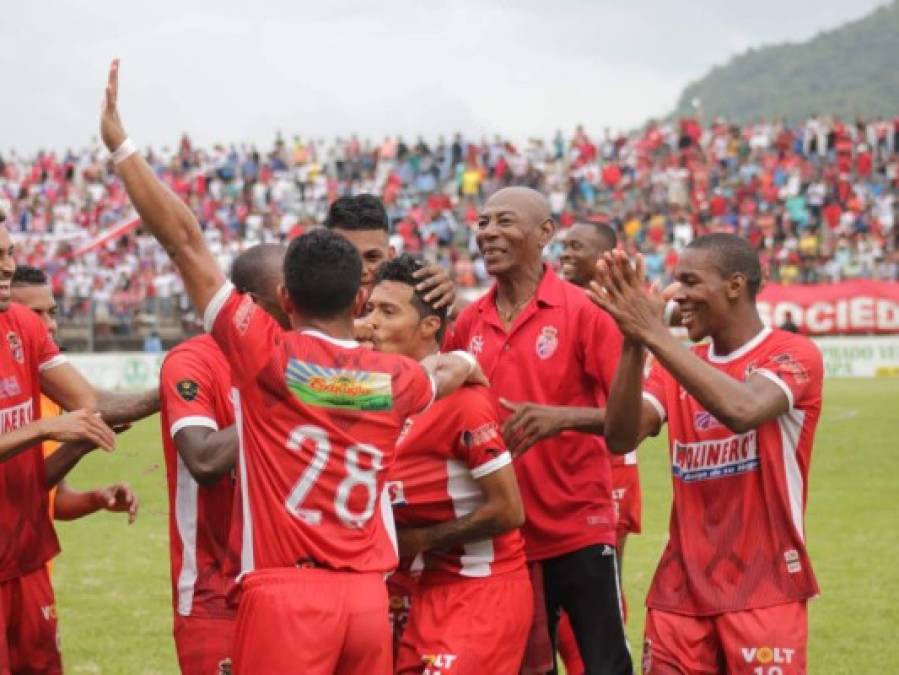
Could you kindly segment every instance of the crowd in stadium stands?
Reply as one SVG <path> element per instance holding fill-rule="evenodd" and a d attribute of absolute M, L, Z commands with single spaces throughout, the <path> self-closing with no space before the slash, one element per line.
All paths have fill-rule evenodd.
<path fill-rule="evenodd" d="M 278 139 L 267 153 L 248 146 L 195 147 L 186 135 L 177 147 L 149 150 L 147 156 L 160 175 L 194 210 L 224 268 L 242 249 L 255 243 L 290 238 L 322 220 L 329 203 L 342 194 L 371 192 L 382 196 L 393 222 L 392 240 L 397 249 L 422 253 L 452 269 L 459 286 L 478 286 L 488 281 L 472 238 L 479 204 L 492 190 L 515 183 L 543 190 L 562 229 L 579 220 L 607 222 L 618 231 L 627 248 L 645 253 L 649 275 L 662 281 L 670 275 L 679 250 L 700 233 L 723 230 L 742 234 L 760 249 L 770 280 L 786 284 L 823 282 L 855 278 L 899 279 L 899 228 L 895 227 L 899 190 L 899 117 L 850 123 L 813 116 L 793 126 L 767 121 L 739 127 L 718 120 L 704 125 L 692 118 L 649 124 L 637 133 L 590 135 L 580 126 L 570 138 L 559 132 L 550 142 L 534 138 L 520 145 L 503 139 L 440 138 L 435 142 L 388 137 L 378 144 L 353 136 L 329 142 L 304 138 Z M 18 260 L 48 269 L 64 317 L 83 316 L 92 301 L 97 322 L 127 333 L 139 313 L 188 307 L 179 281 L 167 257 L 151 237 L 138 231 L 111 239 L 84 253 L 85 244 L 106 230 L 133 217 L 128 200 L 103 151 L 96 148 L 64 153 L 0 154 L 0 200 L 6 200 L 7 223 L 19 246 Z"/>

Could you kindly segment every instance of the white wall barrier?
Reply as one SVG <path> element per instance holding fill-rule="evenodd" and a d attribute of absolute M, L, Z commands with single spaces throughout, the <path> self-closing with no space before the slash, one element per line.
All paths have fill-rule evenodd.
<path fill-rule="evenodd" d="M 858 377 L 865 378 L 891 376 L 899 376 L 899 335 L 880 336 L 817 337 L 813 339 L 822 351 L 827 377 Z M 67 354 L 69 359 L 96 387 L 108 390 L 135 391 L 158 385 L 159 373 L 164 354 L 148 354 L 137 352 L 111 353 L 92 354 Z"/>

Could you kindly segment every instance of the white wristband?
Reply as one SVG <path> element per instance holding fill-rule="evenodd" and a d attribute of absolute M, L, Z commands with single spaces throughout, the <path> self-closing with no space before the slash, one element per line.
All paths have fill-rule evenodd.
<path fill-rule="evenodd" d="M 677 308 L 677 304 L 674 300 L 670 300 L 666 303 L 664 311 L 663 319 L 665 326 L 670 327 L 673 314 Z"/>
<path fill-rule="evenodd" d="M 134 143 L 128 136 L 121 144 L 111 155 L 111 158 L 114 164 L 118 165 L 137 151 Z"/>
<path fill-rule="evenodd" d="M 463 350 L 455 350 L 450 353 L 455 355 L 466 360 L 469 364 L 469 374 L 471 374 L 476 368 L 478 364 L 474 356 L 468 352 Z"/>

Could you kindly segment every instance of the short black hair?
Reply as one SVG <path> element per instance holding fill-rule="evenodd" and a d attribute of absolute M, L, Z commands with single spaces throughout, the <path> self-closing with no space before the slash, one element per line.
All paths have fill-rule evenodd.
<path fill-rule="evenodd" d="M 38 268 L 24 264 L 18 264 L 11 281 L 11 286 L 40 286 L 47 285 L 49 281 L 48 277 L 44 271 Z"/>
<path fill-rule="evenodd" d="M 605 223 L 585 222 L 579 222 L 578 224 L 582 224 L 593 228 L 597 234 L 604 242 L 609 250 L 613 250 L 617 247 L 618 241 L 616 232 L 612 227 Z"/>
<path fill-rule="evenodd" d="M 369 194 L 361 194 L 353 196 L 346 196 L 338 198 L 330 207 L 324 222 L 325 227 L 331 229 L 336 228 L 348 230 L 389 230 L 389 220 L 382 202 L 377 196 Z"/>
<path fill-rule="evenodd" d="M 440 327 L 435 336 L 438 344 L 442 343 L 444 333 L 446 328 L 448 311 L 446 307 L 436 308 L 424 299 L 424 294 L 415 288 L 420 281 L 413 274 L 427 265 L 421 258 L 405 253 L 386 261 L 380 265 L 375 277 L 375 284 L 385 281 L 391 281 L 409 285 L 413 290 L 411 302 L 422 319 L 428 316 L 436 316 L 440 321 Z"/>
<path fill-rule="evenodd" d="M 724 233 L 711 233 L 696 238 L 688 245 L 688 249 L 709 250 L 714 254 L 715 264 L 723 278 L 728 278 L 735 274 L 742 274 L 746 279 L 750 299 L 755 299 L 760 289 L 762 282 L 762 270 L 757 251 L 750 244 L 747 240 L 734 234 Z"/>
<path fill-rule="evenodd" d="M 313 318 L 332 318 L 351 310 L 361 284 L 362 262 L 357 249 L 344 237 L 327 229 L 317 228 L 293 240 L 288 247 L 284 260 L 284 284 L 291 299 L 298 312 Z"/>

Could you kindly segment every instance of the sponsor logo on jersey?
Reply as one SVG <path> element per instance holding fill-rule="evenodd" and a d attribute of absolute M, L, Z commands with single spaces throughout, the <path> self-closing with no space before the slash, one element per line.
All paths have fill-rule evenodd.
<path fill-rule="evenodd" d="M 799 553 L 796 549 L 791 549 L 784 552 L 784 557 L 788 573 L 793 574 L 798 573 L 802 571 L 802 566 Z"/>
<path fill-rule="evenodd" d="M 473 355 L 477 357 L 483 350 L 484 345 L 484 341 L 483 337 L 479 334 L 472 336 L 468 346 L 468 351 Z"/>
<path fill-rule="evenodd" d="M 21 394 L 21 388 L 15 375 L 4 378 L 0 378 L 0 398 L 8 398 Z"/>
<path fill-rule="evenodd" d="M 13 331 L 9 331 L 6 336 L 10 351 L 15 361 L 19 363 L 24 363 L 24 349 L 21 340 L 18 335 L 18 334 Z"/>
<path fill-rule="evenodd" d="M 32 400 L 30 399 L 23 403 L 0 410 L 0 433 L 7 433 L 31 423 L 33 418 Z"/>
<path fill-rule="evenodd" d="M 233 321 L 235 328 L 239 335 L 244 335 L 248 329 L 253 314 L 256 308 L 256 304 L 250 295 L 246 294 L 234 314 Z"/>
<path fill-rule="evenodd" d="M 391 410 L 393 406 L 392 379 L 389 373 L 373 372 L 326 367 L 290 358 L 285 374 L 288 387 L 300 401 L 306 404 L 320 407 L 372 411 L 382 411 Z"/>
<path fill-rule="evenodd" d="M 553 326 L 544 326 L 537 338 L 536 343 L 536 352 L 539 358 L 545 360 L 551 357 L 556 351 L 558 347 L 558 329 Z"/>
<path fill-rule="evenodd" d="M 454 665 L 458 658 L 456 654 L 422 654 L 421 659 L 425 666 L 422 675 L 442 675 L 446 673 L 450 673 Z"/>
<path fill-rule="evenodd" d="M 188 402 L 194 401 L 199 392 L 199 386 L 197 382 L 189 379 L 185 379 L 178 382 L 176 386 L 178 393 L 182 399 Z"/>
<path fill-rule="evenodd" d="M 405 497 L 403 483 L 402 481 L 386 481 L 385 486 L 390 503 L 394 506 L 403 506 L 407 505 L 407 501 Z"/>
<path fill-rule="evenodd" d="M 746 663 L 773 664 L 791 664 L 796 650 L 792 648 L 779 647 L 761 646 L 759 647 L 741 647 L 741 653 Z"/>
<path fill-rule="evenodd" d="M 779 374 L 784 374 L 791 375 L 797 382 L 803 384 L 809 382 L 809 376 L 807 368 L 790 354 L 785 353 L 774 356 L 773 361 L 778 364 L 777 370 Z"/>
<path fill-rule="evenodd" d="M 723 427 L 723 425 L 710 413 L 706 411 L 699 411 L 694 414 L 694 428 L 699 431 L 704 431 Z"/>
<path fill-rule="evenodd" d="M 715 479 L 757 470 L 761 462 L 758 453 L 757 430 L 754 429 L 746 433 L 733 435 L 727 438 L 689 443 L 675 442 L 672 469 L 674 477 L 687 482 Z"/>
<path fill-rule="evenodd" d="M 464 430 L 461 437 L 462 443 L 469 449 L 483 445 L 499 439 L 499 431 L 495 422 L 488 422 L 472 430 Z"/>
<path fill-rule="evenodd" d="M 41 606 L 41 613 L 45 621 L 57 621 L 57 612 L 55 604 L 50 604 L 52 605 Z"/>

